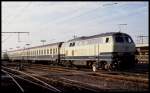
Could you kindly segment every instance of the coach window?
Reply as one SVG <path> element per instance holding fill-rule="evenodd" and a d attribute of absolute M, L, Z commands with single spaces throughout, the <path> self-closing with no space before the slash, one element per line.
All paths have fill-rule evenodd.
<path fill-rule="evenodd" d="M 39 49 L 39 56 L 41 54 Z"/>
<path fill-rule="evenodd" d="M 47 49 L 47 54 L 49 54 L 49 49 Z"/>
<path fill-rule="evenodd" d="M 31 55 L 30 54 L 29 50 L 28 52 L 27 50 L 27 56 Z"/>
<path fill-rule="evenodd" d="M 43 54 L 43 50 L 41 50 L 41 56 Z"/>
<path fill-rule="evenodd" d="M 57 55 L 57 47 L 55 52 L 56 52 Z"/>
<path fill-rule="evenodd" d="M 29 51 L 29 56 L 33 55 L 32 54 L 32 51 Z"/>
<path fill-rule="evenodd" d="M 53 49 L 53 54 L 55 54 L 55 49 Z"/>
<path fill-rule="evenodd" d="M 104 42 L 108 43 L 109 42 L 109 38 L 106 38 L 106 41 Z"/>
<path fill-rule="evenodd" d="M 50 49 L 50 54 L 52 54 L 52 49 Z"/>
<path fill-rule="evenodd" d="M 46 53 L 46 49 L 44 49 L 44 56 Z"/>
<path fill-rule="evenodd" d="M 31 54 L 31 51 L 28 51 L 28 56 L 32 55 Z"/>
<path fill-rule="evenodd" d="M 36 51 L 34 49 L 34 55 L 36 55 Z"/>
<path fill-rule="evenodd" d="M 38 49 L 36 52 L 37 56 L 38 54 Z"/>
<path fill-rule="evenodd" d="M 40 50 L 40 55 L 42 55 L 42 50 Z"/>

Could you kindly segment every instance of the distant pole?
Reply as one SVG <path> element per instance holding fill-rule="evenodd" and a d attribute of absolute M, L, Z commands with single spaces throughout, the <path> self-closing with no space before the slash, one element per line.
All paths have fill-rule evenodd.
<path fill-rule="evenodd" d="M 43 44 L 43 46 L 45 41 L 46 43 L 46 40 L 41 40 L 41 41 Z"/>
<path fill-rule="evenodd" d="M 73 37 L 75 40 L 76 36 L 76 35 L 74 35 Z"/>
<path fill-rule="evenodd" d="M 149 36 L 139 35 L 139 37 L 138 35 L 139 41 L 142 45 L 144 42 L 144 37 L 147 38 Z M 137 40 L 137 42 L 138 42 L 138 41 Z"/>
<path fill-rule="evenodd" d="M 119 28 L 119 32 L 121 32 L 121 26 L 127 26 L 127 24 L 118 24 Z"/>
<path fill-rule="evenodd" d="M 31 44 L 26 44 L 27 48 L 27 63 L 29 62 L 28 59 L 29 54 L 28 56 L 29 53 L 29 47 L 27 47 Z"/>
<path fill-rule="evenodd" d="M 21 34 L 25 33 L 29 35 L 29 32 L 1 32 L 6 34 L 9 33 L 18 34 L 18 42 L 20 42 L 20 34 Z"/>

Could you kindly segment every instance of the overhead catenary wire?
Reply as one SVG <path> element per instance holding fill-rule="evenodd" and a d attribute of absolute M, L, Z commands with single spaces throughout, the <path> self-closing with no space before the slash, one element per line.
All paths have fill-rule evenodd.
<path fill-rule="evenodd" d="M 136 14 L 137 12 L 140 12 L 140 9 L 134 10 L 133 11 L 128 13 L 128 14 L 121 14 L 122 16 L 114 16 L 115 17 L 109 18 L 102 20 L 100 19 L 100 20 L 97 20 L 98 18 L 101 18 L 101 17 L 96 17 L 95 19 L 89 20 L 86 21 L 86 23 L 83 24 L 83 25 L 78 25 L 78 27 L 84 26 L 83 25 L 86 25 L 92 22 L 91 21 L 98 21 L 98 22 L 100 24 L 100 23 L 109 22 L 109 20 L 113 18 L 113 21 L 114 19 L 117 19 L 117 20 L 123 17 L 122 16 L 129 16 L 129 15 L 138 15 Z M 122 5 L 121 5 L 122 6 Z M 136 12 L 136 13 L 135 12 Z"/>
<path fill-rule="evenodd" d="M 13 34 L 12 33 L 18 34 L 18 42 L 22 42 L 20 40 L 20 34 L 25 33 L 27 33 L 28 35 L 28 39 L 29 41 L 29 32 L 1 32 L 6 34 L 9 33 Z M 10 37 L 8 37 L 5 41 L 9 38 Z"/>
<path fill-rule="evenodd" d="M 80 14 L 76 16 L 73 16 L 72 18 L 64 20 L 64 21 L 60 21 L 59 23 L 61 23 L 65 21 L 71 21 L 70 20 L 70 19 L 77 18 L 78 18 L 87 14 L 92 13 L 90 12 L 95 11 L 99 9 L 105 7 L 102 5 L 106 5 L 104 4 L 100 5 L 100 4 L 97 5 L 99 6 L 93 9 L 91 9 Z M 109 2 L 109 5 L 119 4 L 117 3 L 112 3 L 110 4 Z M 106 4 L 107 4 L 107 3 L 106 2 Z"/>
<path fill-rule="evenodd" d="M 9 25 L 7 24 L 11 24 L 16 18 L 18 19 L 25 11 L 31 4 L 33 2 L 30 2 L 25 6 L 17 13 L 15 13 L 17 14 L 13 16 L 11 20 L 6 23 L 3 21 L 2 20 L 3 23 Z"/>
<path fill-rule="evenodd" d="M 9 34 L 9 35 L 6 39 L 2 40 L 2 43 L 6 42 L 6 40 L 8 40 L 12 35 L 13 34 Z"/>

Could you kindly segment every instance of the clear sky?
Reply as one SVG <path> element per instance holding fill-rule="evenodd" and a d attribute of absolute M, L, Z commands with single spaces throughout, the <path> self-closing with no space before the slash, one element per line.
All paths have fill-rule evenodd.
<path fill-rule="evenodd" d="M 55 42 L 66 41 L 73 38 L 74 35 L 78 36 L 76 37 L 83 36 L 87 36 L 94 35 L 107 32 L 118 32 L 121 27 L 121 31 L 127 33 L 133 37 L 135 43 L 137 40 L 136 36 L 141 35 L 149 36 L 148 27 L 148 14 L 149 16 L 148 9 L 148 2 L 145 1 L 141 2 L 101 2 L 97 1 L 93 2 L 56 2 L 52 1 L 50 2 L 2 2 L 2 32 L 30 32 L 30 34 L 20 34 L 20 38 L 21 42 L 18 42 L 18 35 L 16 34 L 6 34 L 2 33 L 2 50 L 10 50 L 10 48 L 16 49 L 17 45 L 21 47 L 19 48 L 28 47 L 24 45 L 30 42 L 30 46 L 34 46 L 42 44 L 41 40 L 46 40 L 45 44 L 51 43 Z M 120 25 L 119 27 L 119 24 L 128 24 L 126 25 Z"/>

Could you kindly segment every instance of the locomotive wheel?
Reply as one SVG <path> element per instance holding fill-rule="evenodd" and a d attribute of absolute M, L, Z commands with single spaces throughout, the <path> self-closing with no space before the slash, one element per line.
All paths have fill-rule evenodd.
<path fill-rule="evenodd" d="M 101 62 L 101 68 L 104 70 L 106 67 L 106 62 Z"/>
<path fill-rule="evenodd" d="M 117 70 L 117 67 L 119 67 L 115 64 L 111 64 L 111 68 L 113 71 Z"/>
<path fill-rule="evenodd" d="M 67 67 L 71 66 L 71 62 L 69 61 L 64 61 L 63 65 L 66 67 Z"/>
<path fill-rule="evenodd" d="M 95 73 L 97 69 L 96 70 L 96 65 L 94 64 L 92 65 L 92 69 Z"/>
<path fill-rule="evenodd" d="M 108 64 L 108 62 L 105 66 L 105 69 L 109 71 L 113 71 L 114 69 L 113 70 L 113 65 L 112 64 Z"/>

